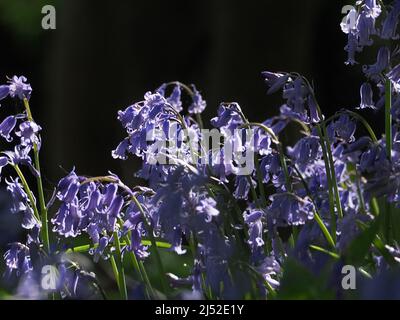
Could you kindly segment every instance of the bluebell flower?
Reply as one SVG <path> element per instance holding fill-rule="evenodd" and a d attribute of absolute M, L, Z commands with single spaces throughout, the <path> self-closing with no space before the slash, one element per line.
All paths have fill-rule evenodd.
<path fill-rule="evenodd" d="M 178 84 L 176 85 L 175 85 L 173 90 L 171 94 L 167 99 L 167 101 L 177 112 L 181 112 L 183 108 L 182 109 L 181 93 L 181 89 L 179 84 Z"/>
<path fill-rule="evenodd" d="M 268 134 L 263 130 L 259 128 L 255 130 L 254 135 L 254 147 L 255 151 L 259 153 L 261 155 L 267 155 L 272 152 L 271 151 L 271 138 L 269 134 Z M 250 142 L 250 146 L 251 148 L 251 144 Z"/>
<path fill-rule="evenodd" d="M 9 93 L 12 98 L 17 97 L 21 100 L 25 98 L 29 100 L 31 95 L 32 89 L 31 85 L 27 83 L 26 84 L 27 78 L 23 76 L 17 77 L 18 76 L 13 76 L 13 77 L 9 82 Z"/>
<path fill-rule="evenodd" d="M 116 227 L 117 219 L 122 216 L 121 215 L 121 210 L 124 204 L 124 200 L 122 196 L 119 195 L 115 197 L 111 203 L 107 212 L 108 220 L 108 230 L 112 232 L 114 232 Z"/>
<path fill-rule="evenodd" d="M 104 236 L 100 238 L 99 243 L 97 247 L 93 249 L 93 248 L 88 252 L 94 256 L 93 259 L 96 264 L 99 260 L 99 258 L 104 256 L 104 252 L 107 247 L 109 242 L 109 238 L 105 236 Z"/>
<path fill-rule="evenodd" d="M 251 185 L 250 184 L 249 180 L 249 176 L 237 176 L 235 179 L 235 190 L 233 194 L 233 195 L 236 199 L 240 199 L 247 200 Z M 254 187 L 255 185 L 256 187 L 256 182 L 250 177 L 250 180 Z"/>
<path fill-rule="evenodd" d="M 239 112 L 240 108 L 238 104 L 237 103 L 233 103 L 228 105 L 226 104 L 221 104 L 218 109 L 217 113 L 217 117 L 215 117 L 211 119 L 211 123 L 214 127 L 219 128 L 227 127 L 227 128 L 231 129 L 235 129 L 241 125 L 243 124 L 243 119 L 241 117 Z"/>
<path fill-rule="evenodd" d="M 263 157 L 260 163 L 260 168 L 261 176 L 263 177 L 263 181 L 264 183 L 268 183 L 271 179 L 274 179 L 274 177 L 279 176 L 282 172 L 283 171 L 281 167 L 280 159 L 278 154 L 270 154 L 264 157 Z"/>
<path fill-rule="evenodd" d="M 263 74 L 262 75 L 265 80 L 265 81 L 269 88 L 267 92 L 267 94 L 271 94 L 276 92 L 283 88 L 286 83 L 290 78 L 289 74 L 277 73 L 266 71 L 261 73 Z"/>
<path fill-rule="evenodd" d="M 378 82 L 382 80 L 383 80 L 383 73 L 386 71 L 390 64 L 390 51 L 386 46 L 380 48 L 377 55 L 377 60 L 375 64 L 369 66 L 365 65 L 363 66 L 363 70 L 366 76 L 374 81 Z"/>
<path fill-rule="evenodd" d="M 216 207 L 216 201 L 212 198 L 207 197 L 207 198 L 200 200 L 198 206 L 196 206 L 196 211 L 201 214 L 204 214 L 206 218 L 205 219 L 206 222 L 211 222 L 212 218 L 217 216 L 219 215 L 219 211 Z"/>
<path fill-rule="evenodd" d="M 349 154 L 354 152 L 363 150 L 366 147 L 370 145 L 372 141 L 370 141 L 372 140 L 368 137 L 365 136 L 358 139 L 352 143 L 348 145 L 347 146 L 345 150 L 343 151 L 343 155 Z"/>
<path fill-rule="evenodd" d="M 17 120 L 15 116 L 11 115 L 4 119 L 0 125 L 0 134 L 7 142 L 11 142 L 13 139 L 10 134 L 14 129 L 16 125 L 17 121 Z"/>
<path fill-rule="evenodd" d="M 142 242 L 142 235 L 143 231 L 141 225 L 137 225 L 131 232 L 131 243 L 129 247 L 128 248 L 129 251 L 134 252 L 138 259 L 143 259 L 147 258 L 150 254 L 148 251 L 148 247 L 143 245 Z"/>
<path fill-rule="evenodd" d="M 70 237 L 75 237 L 81 234 L 82 231 L 80 225 L 81 224 L 82 214 L 79 208 L 78 202 L 76 198 L 73 202 L 69 203 L 62 203 L 54 218 L 50 221 L 54 224 L 53 231 L 67 238 Z"/>
<path fill-rule="evenodd" d="M 0 85 L 0 101 L 6 98 L 9 94 L 9 86 L 7 85 Z"/>
<path fill-rule="evenodd" d="M 193 96 L 192 98 L 193 102 L 192 103 L 189 107 L 188 112 L 191 114 L 199 114 L 203 112 L 205 110 L 206 106 L 206 101 L 204 100 L 203 99 L 200 93 L 193 84 L 191 87 L 193 92 Z"/>
<path fill-rule="evenodd" d="M 1 175 L 2 170 L 9 162 L 8 158 L 3 156 L 0 156 L 0 177 Z"/>
<path fill-rule="evenodd" d="M 25 229 L 31 230 L 32 229 L 36 227 L 41 227 L 34 215 L 33 209 L 31 207 L 27 207 L 25 211 L 23 213 L 23 219 L 21 223 L 22 227 Z"/>
<path fill-rule="evenodd" d="M 9 182 L 6 178 L 7 188 L 7 189 L 10 193 L 12 197 L 12 203 L 11 212 L 14 213 L 18 213 L 27 210 L 27 206 L 29 201 L 26 193 L 23 188 L 23 187 L 19 182 L 19 178 L 14 179 L 12 177 Z"/>
<path fill-rule="evenodd" d="M 308 98 L 308 105 L 310 113 L 309 118 L 310 116 L 310 122 L 313 123 L 318 123 L 322 120 L 321 119 L 317 105 L 315 99 L 313 95 L 309 95 Z"/>
<path fill-rule="evenodd" d="M 125 221 L 123 225 L 123 230 L 122 230 L 124 234 L 133 229 L 142 221 L 142 215 L 138 209 L 137 209 L 136 205 L 133 201 L 129 206 L 126 215 Z"/>
<path fill-rule="evenodd" d="M 265 281 L 266 281 L 270 284 L 272 288 L 277 289 L 280 285 L 280 283 L 278 277 L 281 273 L 281 268 L 279 263 L 275 258 L 274 256 L 267 256 L 257 268 L 256 266 L 256 270 L 261 274 Z"/>
<path fill-rule="evenodd" d="M 351 120 L 349 116 L 347 114 L 343 114 L 341 115 L 340 115 L 339 119 L 334 122 L 332 127 L 337 136 L 338 137 L 346 142 L 353 142 L 355 139 L 354 135 L 356 130 L 356 126 L 355 122 Z"/>
<path fill-rule="evenodd" d="M 252 255 L 252 259 L 254 263 L 264 258 L 264 251 L 263 249 L 264 245 L 263 234 L 264 228 L 263 224 L 262 219 L 264 215 L 264 211 L 250 207 L 246 211 L 243 215 L 244 220 L 248 227 L 248 233 L 249 237 L 247 243 L 249 244 Z"/>
<path fill-rule="evenodd" d="M 396 92 L 400 92 L 400 64 L 399 64 L 390 71 L 387 75 L 387 76 L 392 83 L 393 85 L 393 87 Z"/>
<path fill-rule="evenodd" d="M 288 147 L 288 154 L 294 161 L 299 167 L 302 171 L 310 163 L 315 161 L 315 159 L 320 158 L 322 154 L 322 152 L 320 144 L 319 137 L 313 136 L 309 136 L 303 138 L 299 140 L 293 148 Z"/>
<path fill-rule="evenodd" d="M 365 0 L 364 3 L 363 8 L 362 8 L 367 17 L 370 17 L 375 19 L 379 17 L 382 11 L 381 5 L 380 5 L 379 1 L 375 0 Z"/>
<path fill-rule="evenodd" d="M 368 16 L 368 14 L 367 13 L 363 11 L 358 17 L 356 26 L 358 37 L 358 42 L 359 46 L 369 46 L 373 44 L 373 39 L 372 41 L 371 36 L 377 33 L 375 27 L 375 18 L 372 16 Z"/>
<path fill-rule="evenodd" d="M 6 273 L 9 277 L 14 271 L 18 277 L 29 272 L 32 270 L 32 266 L 30 257 L 29 248 L 23 244 L 17 242 L 12 244 L 11 243 L 11 248 L 5 252 L 4 257 L 7 269 Z"/>
<path fill-rule="evenodd" d="M 380 33 L 381 38 L 386 39 L 391 39 L 396 40 L 400 37 L 397 33 L 397 28 L 399 20 L 400 12 L 400 3 L 399 1 L 395 1 L 393 6 L 386 16 L 382 26 L 381 35 Z"/>
<path fill-rule="evenodd" d="M 127 160 L 127 156 L 126 154 L 129 147 L 129 139 L 126 138 L 118 145 L 116 149 L 112 151 L 112 157 L 115 159 Z"/>
<path fill-rule="evenodd" d="M 345 45 L 345 50 L 348 54 L 348 57 L 345 63 L 347 65 L 353 65 L 357 64 L 357 62 L 355 58 L 355 54 L 362 51 L 362 47 L 360 46 L 359 45 L 357 37 L 351 32 L 348 33 L 348 39 L 346 47 Z"/>
<path fill-rule="evenodd" d="M 314 206 L 311 201 L 307 198 L 302 199 L 296 195 L 288 193 L 278 193 L 271 196 L 270 199 L 272 202 L 267 210 L 267 214 L 270 214 L 274 221 L 277 226 L 299 225 L 303 225 L 314 217 Z"/>
<path fill-rule="evenodd" d="M 363 83 L 360 89 L 360 94 L 361 100 L 360 104 L 359 109 L 364 109 L 368 108 L 372 109 L 376 109 L 373 99 L 373 93 L 371 85 L 368 83 Z"/>
<path fill-rule="evenodd" d="M 40 142 L 38 135 L 38 133 L 41 129 L 41 127 L 34 122 L 32 121 L 26 121 L 22 123 L 19 126 L 20 131 L 17 131 L 15 134 L 21 138 L 21 144 L 24 146 L 32 146 L 33 144 L 37 144 L 37 146 Z"/>
<path fill-rule="evenodd" d="M 76 174 L 73 169 L 68 175 L 60 180 L 57 187 L 57 198 L 61 200 L 62 201 L 66 201 L 64 200 L 68 199 L 68 201 L 72 201 L 73 199 L 77 194 L 80 185 L 78 176 Z"/>

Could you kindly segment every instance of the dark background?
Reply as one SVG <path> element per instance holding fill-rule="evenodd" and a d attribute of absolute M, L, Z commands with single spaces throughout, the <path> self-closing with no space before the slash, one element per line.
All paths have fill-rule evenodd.
<path fill-rule="evenodd" d="M 27 76 L 34 90 L 31 102 L 31 107 L 37 122 L 43 127 L 42 165 L 47 189 L 51 189 L 59 178 L 75 165 L 78 173 L 88 175 L 101 175 L 110 170 L 130 181 L 139 164 L 132 160 L 125 162 L 111 159 L 111 150 L 121 141 L 125 134 L 116 118 L 117 111 L 142 98 L 145 92 L 157 88 L 161 83 L 176 80 L 186 83 L 195 83 L 209 104 L 204 115 L 206 120 L 214 116 L 220 101 L 237 101 L 249 118 L 260 122 L 277 113 L 281 103 L 280 95 L 266 96 L 266 87 L 260 75 L 263 70 L 300 72 L 313 81 L 322 110 L 328 115 L 341 108 L 355 108 L 359 102 L 359 87 L 362 81 L 361 66 L 345 67 L 346 54 L 343 49 L 346 39 L 339 26 L 342 18 L 341 9 L 349 0 L 234 1 L 230 0 L 190 1 L 86 1 L 0 0 L 0 80 L 14 74 Z M 57 30 L 43 30 L 41 26 L 41 9 L 44 4 L 54 4 L 57 11 Z M 367 61 L 371 64 L 375 59 L 373 54 Z M 375 115 L 366 113 L 369 118 Z"/>

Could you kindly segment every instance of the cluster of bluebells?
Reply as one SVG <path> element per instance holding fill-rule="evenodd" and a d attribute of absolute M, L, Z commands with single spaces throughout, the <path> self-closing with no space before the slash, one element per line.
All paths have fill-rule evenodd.
<path fill-rule="evenodd" d="M 165 273 L 159 260 L 157 266 L 175 293 L 163 292 L 169 296 L 192 299 L 207 299 L 268 298 L 280 291 L 286 262 L 293 259 L 317 274 L 327 265 L 329 256 L 341 257 L 333 263 L 332 279 L 336 277 L 335 271 L 349 255 L 348 250 L 364 230 L 378 221 L 377 198 L 398 207 L 400 203 L 400 51 L 390 43 L 398 38 L 397 30 L 400 13 L 400 0 L 384 7 L 379 0 L 358 1 L 340 26 L 348 39 L 348 64 L 356 64 L 356 54 L 380 39 L 376 63 L 362 67 L 367 81 L 361 85 L 361 104 L 354 109 L 381 109 L 391 96 L 392 134 L 389 148 L 387 135 L 380 140 L 369 130 L 370 136 L 356 136 L 357 125 L 368 126 L 362 117 L 351 111 L 343 110 L 327 120 L 322 113 L 313 88 L 308 80 L 297 73 L 262 72 L 269 94 L 282 93 L 283 102 L 278 115 L 259 123 L 249 123 L 238 103 L 222 103 L 211 121 L 212 127 L 220 133 L 221 140 L 210 150 L 198 150 L 206 136 L 201 116 L 207 104 L 195 86 L 187 86 L 178 82 L 167 83 L 152 92 L 147 92 L 142 100 L 118 112 L 118 119 L 127 135 L 112 152 L 113 159 L 126 160 L 129 156 L 140 157 L 142 165 L 136 176 L 146 181 L 146 187 L 129 187 L 115 174 L 92 178 L 79 175 L 73 170 L 59 181 L 51 198 L 44 209 L 29 188 L 19 167 L 26 167 L 39 182 L 42 174 L 32 157 L 41 149 L 40 128 L 33 120 L 28 106 L 32 90 L 25 77 L 14 77 L 5 85 L 0 86 L 0 101 L 8 97 L 22 101 L 26 111 L 5 118 L 0 125 L 0 135 L 9 147 L 0 157 L 0 170 L 7 166 L 14 167 L 16 174 L 3 178 L 12 197 L 11 213 L 22 215 L 22 226 L 28 231 L 25 243 L 12 243 L 4 255 L 8 277 L 14 276 L 22 279 L 17 292 L 24 296 L 45 297 L 46 291 L 40 290 L 40 268 L 46 264 L 56 265 L 59 275 L 54 289 L 64 297 L 90 297 L 99 286 L 95 275 L 84 270 L 71 256 L 71 239 L 79 237 L 90 242 L 88 252 L 95 264 L 108 259 L 114 266 L 116 254 L 120 262 L 129 254 L 144 273 L 145 264 L 154 254 L 159 259 L 158 250 L 169 250 L 171 255 L 188 255 L 192 260 L 190 274 Z M 397 243 L 386 233 L 383 245 L 369 244 L 367 265 L 370 271 L 383 276 L 391 264 L 398 264 L 400 255 Z M 292 121 L 302 126 L 301 137 L 291 145 L 283 146 L 279 138 Z M 51 209 L 55 212 L 50 219 L 53 243 L 46 249 L 45 227 L 48 222 L 42 218 L 43 210 Z M 255 163 L 248 171 L 243 171 L 243 157 Z M 155 239 L 167 244 L 168 249 L 156 249 Z M 207 161 L 198 157 L 201 152 Z"/>

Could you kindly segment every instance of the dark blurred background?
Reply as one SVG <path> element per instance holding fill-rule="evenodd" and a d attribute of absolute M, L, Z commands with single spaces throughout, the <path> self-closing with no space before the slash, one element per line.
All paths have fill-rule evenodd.
<path fill-rule="evenodd" d="M 161 83 L 174 80 L 196 84 L 208 103 L 204 119 L 213 117 L 220 101 L 237 101 L 250 119 L 261 121 L 277 113 L 281 102 L 279 94 L 271 97 L 266 95 L 266 88 L 260 75 L 263 70 L 300 72 L 313 81 L 322 110 L 328 115 L 343 107 L 354 108 L 359 102 L 358 93 L 362 78 L 360 66 L 352 67 L 345 66 L 346 54 L 343 49 L 346 39 L 339 26 L 343 16 L 340 9 L 353 1 L 345 0 L 234 1 L 230 0 L 190 1 L 155 1 L 9 0 L 0 0 L 0 77 L 4 82 L 7 76 L 25 74 L 34 89 L 31 105 L 36 120 L 43 128 L 42 165 L 48 190 L 55 185 L 57 180 L 75 165 L 79 174 L 100 175 L 110 170 L 123 176 L 130 181 L 137 165 L 134 160 L 125 162 L 111 159 L 111 151 L 125 135 L 116 118 L 117 111 L 142 98 L 145 92 L 157 88 Z M 41 9 L 44 4 L 53 4 L 56 9 L 56 30 L 42 30 L 41 25 Z M 375 58 L 371 56 L 367 61 L 372 62 Z"/>

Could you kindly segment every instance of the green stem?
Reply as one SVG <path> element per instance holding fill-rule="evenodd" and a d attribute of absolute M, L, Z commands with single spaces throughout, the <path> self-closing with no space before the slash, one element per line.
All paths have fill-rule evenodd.
<path fill-rule="evenodd" d="M 310 198 L 314 206 L 314 218 L 319 226 L 325 237 L 328 243 L 336 250 L 336 244 L 335 246 L 336 236 L 336 232 L 331 235 L 320 217 L 317 207 L 311 193 L 307 184 L 304 178 L 300 172 L 295 165 L 293 167 L 301 181 L 305 189 L 307 194 Z M 332 228 L 332 229 L 336 230 L 336 222 Z"/>
<path fill-rule="evenodd" d="M 144 265 L 143 261 L 139 261 L 139 267 L 143 275 L 144 281 L 147 285 L 150 292 L 150 296 L 154 299 L 158 298 L 157 297 L 154 290 L 152 286 L 149 278 Z"/>
<path fill-rule="evenodd" d="M 150 238 L 151 244 L 151 248 L 155 257 L 156 263 L 158 267 L 159 271 L 161 275 L 160 279 L 164 294 L 168 292 L 168 287 L 167 283 L 165 270 L 159 253 L 157 249 L 157 243 L 154 236 L 153 231 L 149 224 L 148 224 L 146 215 L 143 208 L 140 203 L 137 199 L 135 195 L 131 195 L 133 201 L 134 201 L 140 212 L 142 216 L 145 228 Z"/>
<path fill-rule="evenodd" d="M 292 186 L 290 177 L 286 161 L 285 157 L 281 143 L 278 143 L 277 145 L 280 158 L 281 165 L 283 169 L 285 177 L 286 188 L 288 192 L 292 192 Z"/>
<path fill-rule="evenodd" d="M 146 291 L 148 295 L 148 298 L 153 298 L 155 297 L 153 289 L 148 277 L 145 269 L 143 265 L 143 270 L 141 267 L 134 252 L 130 251 L 128 251 L 128 256 L 130 257 L 134 267 L 136 271 L 140 277 L 141 281 L 146 284 Z M 129 247 L 131 243 L 130 238 L 130 233 L 132 232 L 128 232 L 128 234 L 125 238 L 126 243 Z"/>
<path fill-rule="evenodd" d="M 42 179 L 41 171 L 40 167 L 39 152 L 38 146 L 35 142 L 33 145 L 34 157 L 34 166 L 39 175 L 36 178 L 39 198 L 40 214 L 42 226 L 41 229 L 41 235 L 44 246 L 46 251 L 49 252 L 50 250 L 50 245 L 48 225 L 48 221 L 47 210 L 44 195 Z M 34 122 L 30 108 L 28 100 L 24 97 L 24 105 L 26 110 L 27 116 L 29 121 Z"/>
<path fill-rule="evenodd" d="M 29 186 L 23 174 L 18 165 L 13 165 L 14 168 L 16 172 L 20 179 L 24 189 L 28 196 L 30 202 L 32 206 L 34 212 L 34 216 L 38 222 L 40 222 L 40 218 L 38 210 L 36 206 L 33 194 L 29 187 Z"/>
<path fill-rule="evenodd" d="M 312 245 L 310 245 L 310 248 L 316 251 L 322 252 L 336 259 L 339 259 L 340 257 L 337 253 L 330 251 L 318 246 Z"/>
<path fill-rule="evenodd" d="M 314 209 L 314 217 L 316 221 L 321 229 L 324 235 L 331 247 L 335 250 L 336 250 L 335 242 L 332 237 L 322 220 L 316 211 Z"/>
<path fill-rule="evenodd" d="M 320 140 L 320 143 L 322 148 L 323 156 L 325 167 L 326 174 L 328 187 L 328 195 L 330 211 L 331 219 L 331 232 L 334 240 L 335 238 L 336 240 L 336 220 L 335 209 L 333 192 L 331 178 L 331 172 L 329 168 L 329 164 L 327 152 L 326 147 L 326 145 L 323 138 L 323 134 L 320 126 L 318 124 L 317 128 Z"/>
<path fill-rule="evenodd" d="M 110 261 L 112 268 L 115 280 L 117 284 L 118 289 L 120 292 L 120 280 L 118 268 L 115 260 L 114 255 L 111 255 L 110 257 Z"/>
<path fill-rule="evenodd" d="M 127 290 L 126 283 L 124 266 L 123 261 L 123 256 L 121 251 L 121 247 L 119 239 L 118 234 L 117 232 L 114 232 L 113 236 L 116 249 L 116 256 L 118 260 L 117 266 L 118 272 L 118 280 L 119 286 L 120 296 L 122 300 L 128 300 Z"/>
<path fill-rule="evenodd" d="M 335 194 L 336 202 L 336 206 L 338 213 L 339 218 L 343 219 L 343 214 L 338 187 L 338 186 L 334 164 L 333 156 L 332 154 L 331 145 L 325 124 L 324 120 L 322 123 L 323 134 L 324 134 L 327 149 L 328 159 L 330 164 L 331 176 L 331 181 L 333 185 L 333 189 Z"/>

